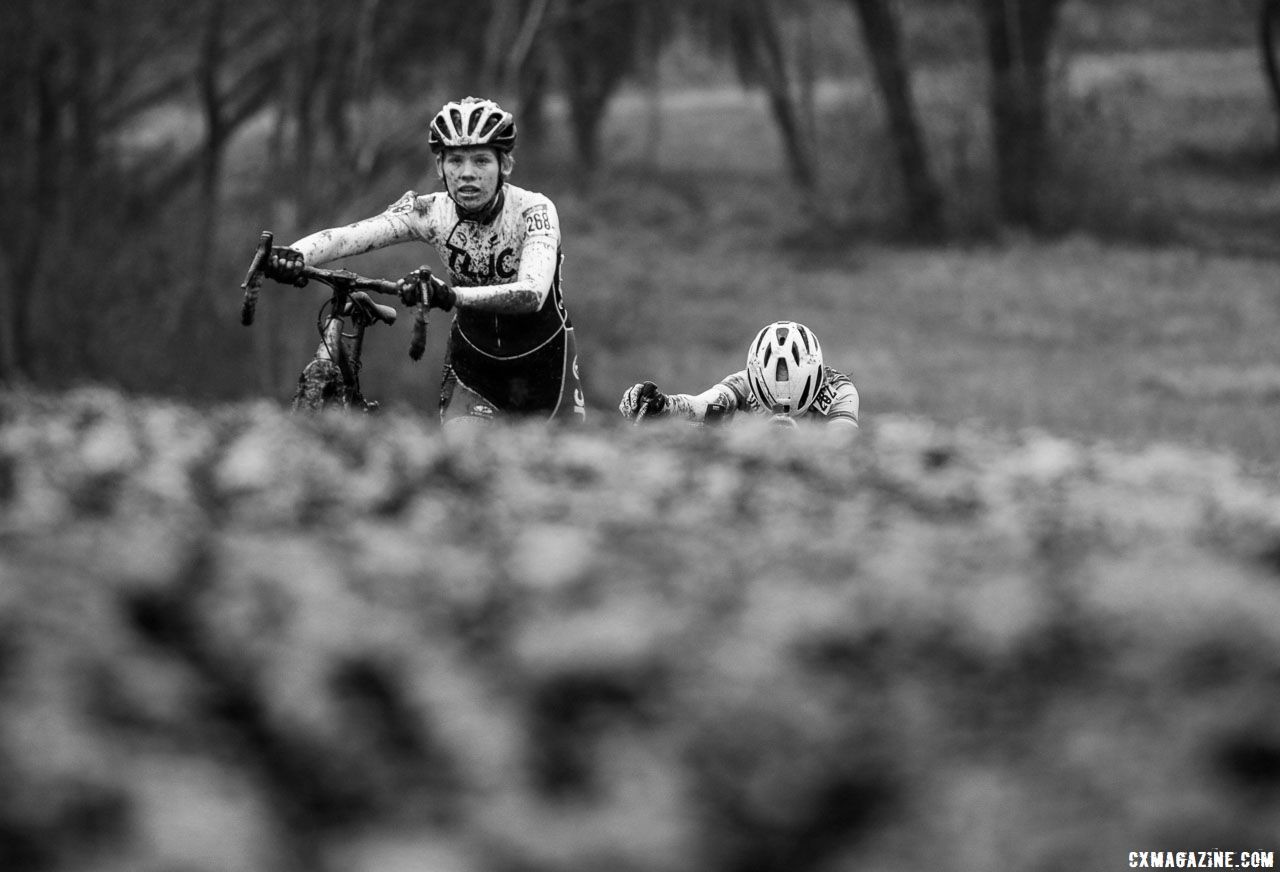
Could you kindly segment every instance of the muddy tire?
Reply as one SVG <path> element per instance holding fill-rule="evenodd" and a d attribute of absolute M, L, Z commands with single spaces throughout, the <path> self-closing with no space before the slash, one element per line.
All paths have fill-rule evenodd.
<path fill-rule="evenodd" d="M 316 359 L 307 365 L 299 376 L 297 389 L 292 401 L 292 410 L 296 412 L 317 413 L 329 407 L 342 405 L 343 382 L 339 367 L 330 360 Z"/>

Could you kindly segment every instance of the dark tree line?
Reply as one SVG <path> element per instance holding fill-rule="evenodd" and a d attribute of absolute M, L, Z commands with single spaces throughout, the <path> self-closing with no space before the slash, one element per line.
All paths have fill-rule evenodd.
<path fill-rule="evenodd" d="M 118 351 L 102 344 L 104 315 L 146 305 L 161 313 L 159 330 L 214 318 L 212 275 L 230 194 L 228 155 L 248 125 L 266 128 L 267 158 L 259 168 L 279 223 L 310 227 L 384 169 L 421 152 L 421 131 L 437 99 L 461 89 L 499 94 L 519 112 L 526 148 L 538 149 L 549 95 L 564 97 L 576 158 L 589 170 L 601 164 L 601 129 L 610 101 L 628 80 L 654 80 L 659 56 L 675 37 L 689 38 L 730 62 L 744 86 L 763 90 L 785 155 L 783 171 L 801 188 L 814 189 L 824 155 L 815 153 L 812 60 L 793 37 L 808 17 L 843 10 L 862 35 L 847 48 L 865 59 L 881 102 L 903 196 L 904 224 L 921 239 L 945 236 L 945 191 L 932 170 L 904 33 L 904 13 L 927 16 L 938 6 L 961 8 L 979 25 L 985 46 L 996 200 L 1004 222 L 1036 229 L 1043 222 L 1041 191 L 1050 144 L 1049 61 L 1062 0 L 735 0 L 440 0 L 426 5 L 402 0 L 144 0 L 8 0 L 0 6 L 0 269 L 0 380 L 32 376 L 43 367 L 87 368 Z M 173 141 L 148 142 L 149 113 L 175 112 L 188 121 Z M 372 114 L 377 100 L 394 101 L 396 126 Z M 1276 0 L 1264 0 L 1266 27 L 1276 21 Z"/>
<path fill-rule="evenodd" d="M 1260 51 L 1264 73 L 1273 108 L 1280 119 L 1280 0 L 1261 0 L 1259 6 L 1258 29 Z M 1277 144 L 1280 145 L 1280 125 L 1277 125 Z"/>

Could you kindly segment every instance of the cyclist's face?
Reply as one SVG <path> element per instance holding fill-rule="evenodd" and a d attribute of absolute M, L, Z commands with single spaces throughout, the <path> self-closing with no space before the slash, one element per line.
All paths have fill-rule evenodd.
<path fill-rule="evenodd" d="M 440 170 L 450 194 L 464 208 L 470 211 L 478 210 L 486 206 L 495 196 L 501 171 L 501 163 L 496 149 L 485 146 L 448 149 L 440 159 Z"/>

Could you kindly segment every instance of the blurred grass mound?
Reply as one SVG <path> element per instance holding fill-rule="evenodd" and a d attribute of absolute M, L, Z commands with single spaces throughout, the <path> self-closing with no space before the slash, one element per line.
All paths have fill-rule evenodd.
<path fill-rule="evenodd" d="M 265 403 L 203 411 L 91 390 L 65 395 L 0 397 L 0 870 L 456 872 L 949 870 L 1121 868 L 1131 850 L 1274 849 L 1280 792 L 1280 494 L 1223 457 L 1158 447 L 1133 455 L 1028 433 L 1014 438 L 893 416 L 872 421 L 852 450 L 818 433 L 782 434 L 744 424 L 718 430 L 610 427 L 560 434 L 514 426 L 447 446 L 432 423 L 410 416 L 297 420 Z"/>

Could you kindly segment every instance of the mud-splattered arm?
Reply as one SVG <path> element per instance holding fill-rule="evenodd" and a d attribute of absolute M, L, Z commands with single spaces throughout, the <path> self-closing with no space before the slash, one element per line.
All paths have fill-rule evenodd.
<path fill-rule="evenodd" d="M 363 253 L 419 237 L 404 214 L 390 211 L 341 227 L 317 231 L 293 243 L 290 247 L 302 252 L 306 265 L 319 266 L 331 261 Z"/>
<path fill-rule="evenodd" d="M 667 396 L 666 414 L 697 422 L 705 421 L 708 416 L 708 411 L 714 409 L 717 415 L 730 415 L 738 409 L 738 398 L 729 387 L 722 383 L 697 394 L 674 394 Z"/>
<path fill-rule="evenodd" d="M 860 396 L 848 374 L 826 367 L 826 383 L 816 402 L 820 407 L 826 421 L 833 425 L 853 429 L 859 428 Z"/>
<path fill-rule="evenodd" d="M 552 287 L 559 259 L 558 245 L 546 237 L 528 237 L 522 249 L 519 270 L 515 281 L 503 284 L 476 286 L 454 286 L 457 296 L 456 305 L 460 308 L 468 308 L 504 314 L 532 313 L 542 308 Z"/>

